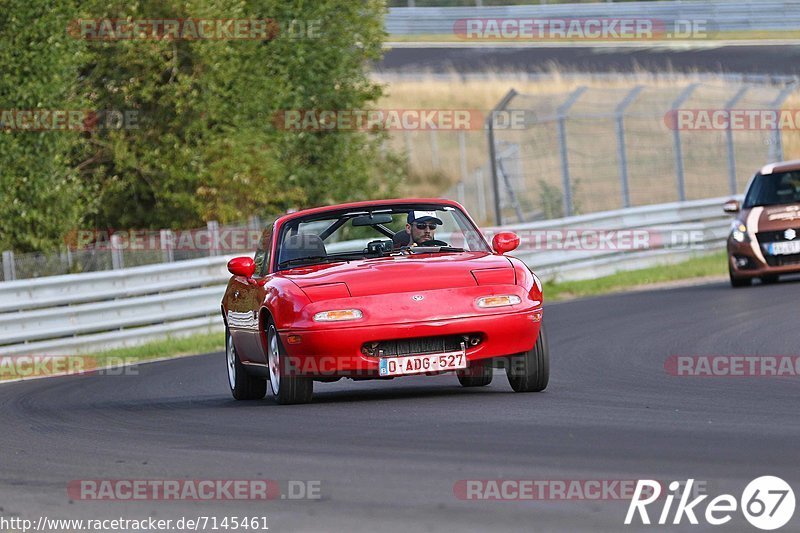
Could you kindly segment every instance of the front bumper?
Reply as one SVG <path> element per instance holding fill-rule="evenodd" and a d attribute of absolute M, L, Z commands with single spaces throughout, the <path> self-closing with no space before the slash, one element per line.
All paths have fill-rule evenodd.
<path fill-rule="evenodd" d="M 542 314 L 541 307 L 516 312 L 487 314 L 483 316 L 405 323 L 357 326 L 344 324 L 340 327 L 321 330 L 288 330 L 280 332 L 281 341 L 288 357 L 291 368 L 286 370 L 298 375 L 317 377 L 379 377 L 379 358 L 362 354 L 362 347 L 367 343 L 392 340 L 459 335 L 479 335 L 482 340 L 477 346 L 466 346 L 467 361 L 472 362 L 511 355 L 532 349 L 538 336 Z"/>
<path fill-rule="evenodd" d="M 764 276 L 796 273 L 800 272 L 800 262 L 790 262 L 786 264 L 778 265 L 769 265 L 765 253 L 757 243 L 746 242 L 740 243 L 729 238 L 727 246 L 729 266 L 733 275 L 739 278 L 752 278 Z"/>

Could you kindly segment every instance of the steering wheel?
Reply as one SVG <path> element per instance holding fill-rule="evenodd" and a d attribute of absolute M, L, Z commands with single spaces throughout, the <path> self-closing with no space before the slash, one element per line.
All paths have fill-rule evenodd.
<path fill-rule="evenodd" d="M 419 246 L 441 247 L 448 246 L 449 246 L 449 244 L 445 242 L 440 240 L 433 239 L 420 243 Z"/>

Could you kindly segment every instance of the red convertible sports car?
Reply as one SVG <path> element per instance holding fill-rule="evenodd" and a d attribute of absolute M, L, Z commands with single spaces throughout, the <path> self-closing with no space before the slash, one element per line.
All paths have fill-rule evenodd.
<path fill-rule="evenodd" d="M 495 234 L 491 248 L 461 205 L 447 200 L 409 199 L 361 202 L 311 209 L 284 215 L 265 230 L 254 258 L 238 256 L 227 264 L 232 275 L 221 305 L 226 329 L 227 374 L 233 397 L 240 400 L 262 399 L 268 387 L 273 397 L 279 404 L 306 403 L 312 399 L 314 381 L 335 381 L 345 376 L 354 379 L 392 379 L 399 376 L 455 372 L 463 387 L 483 386 L 491 383 L 494 367 L 505 368 L 512 389 L 517 392 L 544 391 L 549 379 L 548 346 L 542 326 L 542 287 L 539 280 L 521 260 L 504 255 L 519 246 L 520 239 L 510 231 Z"/>

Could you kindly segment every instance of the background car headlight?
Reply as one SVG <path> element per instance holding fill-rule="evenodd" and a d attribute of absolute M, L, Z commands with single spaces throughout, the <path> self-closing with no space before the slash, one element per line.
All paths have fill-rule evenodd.
<path fill-rule="evenodd" d="M 478 307 L 483 308 L 490 308 L 515 305 L 520 303 L 521 299 L 515 295 L 497 295 L 495 296 L 491 296 L 478 298 L 476 302 Z"/>
<path fill-rule="evenodd" d="M 355 320 L 364 317 L 361 311 L 357 309 L 348 309 L 346 310 L 338 310 L 326 311 L 317 313 L 313 316 L 313 320 L 318 322 L 339 321 Z"/>
<path fill-rule="evenodd" d="M 733 239 L 737 242 L 744 242 L 749 240 L 747 233 L 747 227 L 743 224 L 737 224 L 733 229 L 731 235 Z"/>

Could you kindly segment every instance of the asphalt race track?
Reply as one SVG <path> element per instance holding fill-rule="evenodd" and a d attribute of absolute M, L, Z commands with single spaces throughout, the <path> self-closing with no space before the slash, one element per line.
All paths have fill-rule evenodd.
<path fill-rule="evenodd" d="M 390 49 L 375 69 L 380 72 L 424 71 L 469 73 L 491 71 L 540 72 L 556 67 L 565 72 L 630 72 L 639 70 L 658 73 L 675 72 L 725 73 L 796 76 L 800 60 L 800 45 L 793 44 L 775 45 L 693 45 L 665 47 L 661 46 L 566 46 L 488 47 L 466 46 L 428 47 L 422 46 L 395 48 Z"/>
<path fill-rule="evenodd" d="M 677 377 L 666 374 L 663 363 L 671 355 L 796 355 L 800 349 L 798 302 L 800 281 L 735 290 L 722 282 L 693 287 L 607 296 L 549 305 L 544 313 L 551 345 L 552 380 L 545 394 L 513 394 L 503 374 L 484 389 L 461 389 L 453 375 L 377 382 L 318 384 L 313 405 L 277 406 L 270 400 L 243 403 L 232 400 L 227 387 L 223 353 L 139 366 L 135 376 L 77 376 L 0 385 L 1 464 L 0 505 L 4 516 L 92 517 L 266 516 L 270 531 L 639 531 L 755 531 L 739 513 L 723 528 L 702 526 L 623 527 L 627 501 L 462 501 L 454 496 L 454 483 L 464 479 L 625 480 L 648 478 L 667 480 L 703 479 L 711 496 L 728 492 L 738 498 L 747 482 L 762 475 L 779 475 L 796 489 L 800 486 L 800 378 Z M 232 479 L 321 480 L 322 499 L 314 501 L 112 502 L 69 501 L 66 488 L 69 480 L 90 479 Z M 799 513 L 782 531 L 800 531 Z M 650 513 L 657 520 L 661 506 Z"/>

